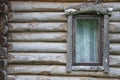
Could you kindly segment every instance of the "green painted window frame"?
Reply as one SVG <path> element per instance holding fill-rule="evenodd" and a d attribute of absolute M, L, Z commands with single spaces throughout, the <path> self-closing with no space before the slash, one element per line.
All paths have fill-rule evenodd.
<path fill-rule="evenodd" d="M 74 15 L 73 18 L 72 25 L 73 23 L 72 28 L 72 34 L 73 34 L 72 38 L 73 42 L 72 55 L 72 65 L 75 66 L 102 66 L 103 62 L 102 64 L 103 60 L 102 58 L 103 56 L 103 52 L 102 54 L 103 50 L 102 52 L 102 45 L 103 47 L 102 42 L 102 35 L 103 29 L 102 31 L 103 21 L 103 17 L 102 16 L 92 15 Z M 93 19 L 98 20 L 98 26 L 95 27 L 98 27 L 99 31 L 98 29 L 98 35 L 97 36 L 99 37 L 97 37 L 99 41 L 98 42 L 98 47 L 97 45 L 98 49 L 98 62 L 94 63 L 96 62 L 86 62 L 76 63 L 75 59 L 76 61 L 76 34 L 77 36 L 76 31 L 76 20 L 81 20 L 79 19 L 83 20 L 81 19 L 85 20 L 83 19 L 90 20 L 90 19 L 93 20 L 91 19 L 95 20 Z"/>

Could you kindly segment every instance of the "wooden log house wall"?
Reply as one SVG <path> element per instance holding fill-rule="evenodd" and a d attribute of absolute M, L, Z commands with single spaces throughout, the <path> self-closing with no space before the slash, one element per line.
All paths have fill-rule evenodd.
<path fill-rule="evenodd" d="M 110 70 L 108 74 L 103 73 L 105 72 L 97 71 L 72 71 L 71 73 L 67 73 L 66 70 L 66 64 L 67 44 L 67 19 L 66 19 L 64 10 L 68 7 L 73 5 L 77 5 L 83 3 L 83 0 L 15 0 L 10 0 L 11 7 L 11 11 L 9 14 L 9 24 L 8 29 L 9 27 L 8 38 L 8 46 L 7 44 L 8 52 L 8 64 L 9 64 L 7 68 L 8 74 L 8 80 L 120 80 L 120 1 L 118 0 L 103 0 L 103 5 L 114 8 L 112 15 L 110 19 L 110 24 L 109 28 L 110 36 Z M 95 1 L 93 0 L 88 0 L 88 2 L 91 1 Z"/>

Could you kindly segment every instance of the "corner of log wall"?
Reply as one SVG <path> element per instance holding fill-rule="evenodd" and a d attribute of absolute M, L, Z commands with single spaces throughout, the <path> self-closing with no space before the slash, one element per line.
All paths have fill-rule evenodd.
<path fill-rule="evenodd" d="M 7 41 L 7 36 L 8 26 L 7 28 L 8 22 L 8 15 L 7 17 L 9 10 L 9 4 L 8 0 L 0 0 L 0 80 L 7 80 L 7 69 L 6 71 L 7 64 L 7 60 L 8 62 L 7 57 L 7 47 L 6 49 Z"/>

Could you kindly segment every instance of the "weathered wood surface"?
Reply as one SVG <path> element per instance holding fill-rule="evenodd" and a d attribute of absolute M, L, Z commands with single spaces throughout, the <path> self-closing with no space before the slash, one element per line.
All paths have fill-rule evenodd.
<path fill-rule="evenodd" d="M 8 57 L 9 59 L 9 63 L 25 64 L 27 63 L 28 64 L 55 64 L 53 65 L 58 64 L 66 64 L 66 53 L 9 53 Z M 110 55 L 110 66 L 116 67 L 120 67 L 120 56 L 116 55 Z"/>
<path fill-rule="evenodd" d="M 62 41 L 66 41 L 66 33 L 64 32 L 45 32 L 33 33 L 29 32 L 31 33 L 8 33 L 8 40 L 13 42 L 14 41 L 36 41 L 34 42 L 41 41 L 52 41 L 56 42 L 57 41 L 61 42 Z"/>
<path fill-rule="evenodd" d="M 49 32 L 53 31 L 51 32 L 60 31 L 67 31 L 67 24 L 62 22 L 58 22 L 56 23 L 52 22 L 48 23 L 50 22 L 41 23 L 43 22 L 35 23 L 37 22 L 33 23 L 9 23 L 9 31 L 14 32 L 28 32 L 26 31 L 33 32 L 39 32 L 44 31 Z"/>
<path fill-rule="evenodd" d="M 117 43 L 115 42 L 119 43 L 120 41 L 120 34 L 109 34 L 110 42 L 114 42 Z"/>
<path fill-rule="evenodd" d="M 23 64 L 21 63 L 35 64 L 65 64 L 66 62 L 66 53 L 9 53 L 9 58 L 8 56 L 9 60 L 9 63 L 16 63 Z"/>
<path fill-rule="evenodd" d="M 34 22 L 32 23 L 9 23 L 9 31 L 14 32 L 37 32 L 46 31 L 50 32 L 53 31 L 51 32 L 60 31 L 67 31 L 67 23 L 59 22 L 55 23 L 53 22 L 46 22 L 44 23 L 40 22 L 38 23 Z M 120 31 L 120 23 L 118 22 L 110 22 L 109 29 L 110 32 L 113 33 L 119 33 Z"/>
<path fill-rule="evenodd" d="M 60 43 L 62 42 L 9 42 L 8 45 L 8 51 L 12 52 L 10 51 L 15 52 L 13 51 L 18 52 L 25 52 L 23 51 L 28 52 L 66 52 L 67 48 L 67 46 L 65 42 Z M 115 44 L 110 44 L 110 53 L 113 54 L 120 54 L 120 44 L 118 43 L 113 43 Z"/>
<path fill-rule="evenodd" d="M 63 12 L 26 12 L 22 13 L 18 12 L 13 12 L 9 14 L 9 21 L 12 22 L 65 22 L 67 20 L 65 16 L 65 13 Z M 118 21 L 116 22 L 120 21 L 120 14 L 119 16 L 120 12 L 113 12 L 112 14 L 112 18 L 111 16 L 110 21 Z"/>
<path fill-rule="evenodd" d="M 111 22 L 109 25 L 109 29 L 110 33 L 120 33 L 120 22 Z"/>
<path fill-rule="evenodd" d="M 40 75 L 8 75 L 8 80 L 118 80 L 120 79 L 110 78 L 112 79 L 108 78 L 100 78 L 86 77 L 77 77 L 65 76 L 61 76 L 63 77 L 59 76 L 48 76 L 42 75 L 44 76 Z"/>
<path fill-rule="evenodd" d="M 120 54 L 120 44 L 118 43 L 116 43 L 112 44 L 114 43 L 110 44 L 110 53 L 113 54 Z"/>
<path fill-rule="evenodd" d="M 46 75 L 57 75 L 66 76 L 64 75 L 68 76 L 66 75 L 73 76 L 83 76 L 81 77 L 86 76 L 92 76 L 97 77 L 95 76 L 100 77 L 116 77 L 120 78 L 120 69 L 118 68 L 112 68 L 111 66 L 109 73 L 110 74 L 105 74 L 105 73 L 100 71 L 96 72 L 88 71 L 90 72 L 86 71 L 73 71 L 70 73 L 66 73 L 66 66 L 52 65 L 9 65 L 8 70 L 8 74 L 29 74 L 33 75 L 37 74 Z"/>
<path fill-rule="evenodd" d="M 54 2 L 56 3 L 50 2 L 45 3 L 47 2 L 23 2 L 17 1 L 19 2 L 11 1 L 12 12 L 13 11 L 26 11 L 24 12 L 29 11 L 64 11 L 67 7 L 71 6 L 75 6 L 81 4 L 81 3 L 76 2 L 78 3 L 73 2 L 75 3 L 68 3 Z M 114 11 L 116 11 L 120 10 L 120 3 L 102 3 L 105 5 L 109 7 L 113 7 L 114 9 Z"/>
<path fill-rule="evenodd" d="M 41 22 L 39 21 L 46 22 L 61 22 L 62 20 L 62 22 L 66 21 L 65 14 L 62 12 L 31 12 L 25 13 L 27 12 L 22 13 L 18 12 L 13 12 L 15 13 L 10 13 L 9 16 L 9 21 L 12 22 Z"/>
<path fill-rule="evenodd" d="M 22 51 L 29 52 L 66 52 L 66 43 L 55 42 L 51 43 L 53 42 L 8 42 L 8 51 L 17 52 L 24 52 Z"/>
<path fill-rule="evenodd" d="M 1 47 L 0 50 L 0 59 L 7 59 L 8 58 L 7 54 L 8 56 L 7 52 L 7 48 L 3 47 Z"/>

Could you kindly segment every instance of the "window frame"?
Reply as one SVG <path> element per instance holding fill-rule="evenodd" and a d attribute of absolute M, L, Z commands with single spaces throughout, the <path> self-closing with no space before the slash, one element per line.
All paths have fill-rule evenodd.
<path fill-rule="evenodd" d="M 73 45 L 72 52 L 72 66 L 102 66 L 103 62 L 102 56 L 103 58 L 103 54 L 102 51 L 103 53 L 102 45 L 103 47 L 102 42 L 102 38 L 103 40 L 102 36 L 103 32 L 102 34 L 103 30 L 102 31 L 103 22 L 103 17 L 102 16 L 94 15 L 73 15 L 72 18 L 73 16 L 72 25 L 72 35 L 73 33 L 72 40 L 73 40 L 72 43 L 73 41 L 72 47 Z M 95 19 L 99 20 L 99 25 L 97 27 L 99 28 L 98 37 L 96 38 L 99 38 L 98 47 L 98 61 L 99 59 L 98 63 L 76 63 L 75 61 L 76 57 L 75 59 L 76 55 L 76 32 L 75 34 L 76 26 L 76 20 L 78 19 Z"/>

